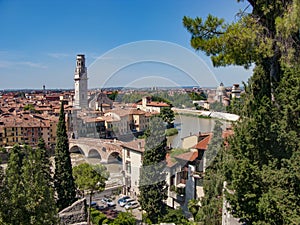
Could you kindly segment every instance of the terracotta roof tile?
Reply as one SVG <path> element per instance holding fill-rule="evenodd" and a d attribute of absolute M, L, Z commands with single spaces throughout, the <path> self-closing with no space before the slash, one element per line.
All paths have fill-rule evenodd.
<path fill-rule="evenodd" d="M 136 139 L 138 140 L 134 140 L 129 142 L 123 142 L 123 144 L 121 146 L 125 148 L 126 148 L 140 152 L 144 152 L 145 142 L 145 140 L 143 139 Z M 139 148 L 139 142 L 141 146 Z"/>
<path fill-rule="evenodd" d="M 184 153 L 176 156 L 174 157 L 176 158 L 187 161 L 194 161 L 198 156 L 198 152 L 186 152 L 188 153 Z"/>
<path fill-rule="evenodd" d="M 204 138 L 197 143 L 193 148 L 198 149 L 207 150 L 208 144 L 209 144 L 211 139 L 213 135 L 210 133 L 211 134 L 206 134 Z"/>

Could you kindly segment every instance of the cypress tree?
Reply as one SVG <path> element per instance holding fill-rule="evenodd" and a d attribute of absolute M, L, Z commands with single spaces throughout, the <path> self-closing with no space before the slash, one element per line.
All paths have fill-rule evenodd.
<path fill-rule="evenodd" d="M 52 180 L 51 173 L 50 164 L 49 155 L 47 151 L 45 142 L 43 138 L 41 137 L 40 136 L 38 143 L 37 147 L 38 147 L 36 151 L 39 153 L 41 160 L 41 164 L 42 168 L 41 168 L 44 174 L 44 176 L 48 183 L 51 184 Z"/>
<path fill-rule="evenodd" d="M 44 174 L 40 151 L 38 150 L 34 150 L 28 146 L 21 147 L 16 144 L 10 152 L 7 170 L 6 169 L 5 178 L 0 193 L 1 197 L 0 218 L 1 224 L 57 224 L 57 211 L 55 203 L 54 194 L 51 184 L 46 178 Z"/>
<path fill-rule="evenodd" d="M 165 180 L 166 176 L 163 170 L 166 164 L 165 160 L 166 154 L 166 144 L 165 129 L 162 119 L 158 117 L 153 117 L 149 124 L 149 136 L 146 137 L 144 156 L 143 160 L 143 164 L 140 177 L 140 192 L 139 201 L 143 210 L 146 211 L 146 218 L 148 219 L 153 223 L 157 223 L 159 218 L 163 216 L 165 212 L 165 205 L 163 201 L 167 196 L 167 185 Z"/>
<path fill-rule="evenodd" d="M 59 210 L 61 210 L 70 205 L 75 201 L 76 193 L 75 184 L 74 179 L 72 173 L 72 167 L 70 155 L 69 150 L 69 145 L 65 121 L 64 106 L 62 101 L 60 111 L 59 120 L 57 126 L 56 138 L 55 155 L 55 166 L 54 181 L 54 185 L 57 196 L 57 206 Z"/>
<path fill-rule="evenodd" d="M 25 224 L 28 222 L 28 218 L 26 214 L 26 208 L 25 210 L 26 201 L 21 174 L 24 155 L 24 153 L 19 145 L 15 145 L 10 151 L 9 158 L 5 174 L 3 189 L 3 193 L 1 201 L 2 209 L 2 219 L 5 224 Z"/>
<path fill-rule="evenodd" d="M 48 224 L 57 224 L 58 220 L 57 214 L 57 210 L 54 197 L 54 192 L 48 176 L 50 175 L 49 166 L 48 171 L 45 171 L 45 166 L 43 165 L 44 161 L 42 157 L 42 152 L 39 148 L 35 150 L 30 147 L 25 146 L 27 149 L 28 155 L 24 159 L 22 170 L 22 175 L 23 187 L 26 200 L 25 209 L 24 215 L 26 214 L 27 224 L 35 224 L 39 225 Z M 45 172 L 47 173 L 45 176 Z"/>

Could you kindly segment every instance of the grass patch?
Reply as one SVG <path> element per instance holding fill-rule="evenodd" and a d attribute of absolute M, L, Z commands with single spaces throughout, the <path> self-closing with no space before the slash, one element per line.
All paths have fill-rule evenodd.
<path fill-rule="evenodd" d="M 166 130 L 165 131 L 165 135 L 168 136 L 172 136 L 176 134 L 178 134 L 178 130 L 175 128 L 170 128 Z"/>

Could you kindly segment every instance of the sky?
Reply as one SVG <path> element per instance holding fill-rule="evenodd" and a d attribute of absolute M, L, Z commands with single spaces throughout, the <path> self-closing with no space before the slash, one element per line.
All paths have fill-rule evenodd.
<path fill-rule="evenodd" d="M 197 52 L 190 47 L 190 35 L 182 25 L 182 16 L 199 17 L 205 18 L 210 14 L 223 18 L 229 22 L 235 21 L 236 12 L 247 7 L 247 1 L 240 3 L 234 0 L 117 0 L 42 0 L 0 0 L 0 26 L 1 30 L 0 41 L 0 89 L 40 89 L 45 85 L 47 89 L 74 88 L 74 73 L 77 54 L 85 54 L 90 88 L 98 88 L 114 86 L 209 86 L 222 82 L 227 86 L 237 83 L 247 82 L 253 71 L 233 66 L 227 67 L 213 68 L 210 58 L 201 52 Z"/>

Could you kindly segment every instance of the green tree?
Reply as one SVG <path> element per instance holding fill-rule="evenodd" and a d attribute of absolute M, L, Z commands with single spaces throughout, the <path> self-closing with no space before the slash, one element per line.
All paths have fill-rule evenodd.
<path fill-rule="evenodd" d="M 98 225 L 103 224 L 104 220 L 108 219 L 107 218 L 105 214 L 96 209 L 92 208 L 91 209 L 91 220 L 93 224 Z"/>
<path fill-rule="evenodd" d="M 27 111 L 36 112 L 35 108 L 33 104 L 28 104 L 24 106 L 24 111 Z"/>
<path fill-rule="evenodd" d="M 188 204 L 188 208 L 189 212 L 193 215 L 194 221 L 195 219 L 195 218 L 200 208 L 200 203 L 199 205 L 200 201 L 197 199 L 193 199 L 189 200 Z"/>
<path fill-rule="evenodd" d="M 131 213 L 127 212 L 120 212 L 118 215 L 111 224 L 114 225 L 134 225 L 136 224 L 136 220 L 134 216 Z"/>
<path fill-rule="evenodd" d="M 57 224 L 58 222 L 56 205 L 55 204 L 54 193 L 50 182 L 45 176 L 42 166 L 41 153 L 38 149 L 34 150 L 28 146 L 21 147 L 16 144 L 10 152 L 9 159 L 2 190 L 1 191 L 1 199 L 2 203 L 0 208 L 1 212 L 0 215 L 2 224 Z"/>
<path fill-rule="evenodd" d="M 21 175 L 24 153 L 19 145 L 15 145 L 10 151 L 9 158 L 5 174 L 3 189 L 3 197 L 1 200 L 2 210 L 2 219 L 5 224 L 22 224 L 27 221 L 26 216 L 26 208 L 25 210 L 26 199 L 22 183 L 22 179 Z"/>
<path fill-rule="evenodd" d="M 75 195 L 76 197 L 76 191 L 74 179 L 72 173 L 72 167 L 69 149 L 69 143 L 66 128 L 64 109 L 64 105 L 62 102 L 60 111 L 59 120 L 57 126 L 56 138 L 55 155 L 55 166 L 54 181 L 54 185 L 57 196 L 57 206 L 59 210 L 61 210 L 70 205 L 76 200 Z"/>
<path fill-rule="evenodd" d="M 90 211 L 92 199 L 93 194 L 97 191 L 103 191 L 105 187 L 105 181 L 107 181 L 109 176 L 109 172 L 107 171 L 106 167 L 100 164 L 95 165 L 91 165 L 87 163 L 83 163 L 78 165 L 73 168 L 73 175 L 75 179 L 75 183 L 78 189 L 84 193 L 86 190 L 89 194 L 89 200 L 88 221 L 89 224 L 90 220 Z"/>
<path fill-rule="evenodd" d="M 203 182 L 204 193 L 205 195 L 201 200 L 201 206 L 198 212 L 194 216 L 196 221 L 200 221 L 208 225 L 215 225 L 222 224 L 221 220 L 222 216 L 222 202 L 223 204 L 222 191 L 224 178 L 222 166 L 223 162 L 223 155 L 224 153 L 222 147 L 223 144 L 221 123 L 220 121 L 216 121 L 213 132 L 213 135 L 206 152 L 204 154 L 206 161 L 206 165 L 205 176 Z"/>
<path fill-rule="evenodd" d="M 187 225 L 191 224 L 184 215 L 182 209 L 172 209 L 168 208 L 166 214 L 160 220 L 161 223 L 174 223 L 180 225 Z"/>
<path fill-rule="evenodd" d="M 222 134 L 222 128 L 221 126 L 223 125 L 220 121 L 216 120 L 215 123 L 213 131 L 213 134 L 207 149 L 204 154 L 204 156 L 206 160 L 206 164 L 205 166 L 207 167 L 212 163 L 214 159 L 217 155 L 220 150 L 221 150 L 223 141 Z"/>
<path fill-rule="evenodd" d="M 169 107 L 163 107 L 160 111 L 159 117 L 161 117 L 163 121 L 167 123 L 167 128 L 172 128 L 174 127 L 174 123 L 175 115 L 173 110 Z"/>
<path fill-rule="evenodd" d="M 54 191 L 49 179 L 50 169 L 48 165 L 48 171 L 45 170 L 45 165 L 43 165 L 42 152 L 39 148 L 35 150 L 28 146 L 25 146 L 27 154 L 23 161 L 22 174 L 22 185 L 26 201 L 24 205 L 26 211 L 23 213 L 27 220 L 21 222 L 24 224 L 35 224 L 39 225 L 48 224 L 57 224 L 58 222 L 57 210 L 54 197 Z"/>
<path fill-rule="evenodd" d="M 227 25 L 222 19 L 209 15 L 205 21 L 200 18 L 192 19 L 184 16 L 183 24 L 192 35 L 191 44 L 195 49 L 203 51 L 210 55 L 215 66 L 225 66 L 231 64 L 248 67 L 255 63 L 255 67 L 253 75 L 245 87 L 245 97 L 240 111 L 241 119 L 234 127 L 234 136 L 229 139 L 229 148 L 224 155 L 228 160 L 223 163 L 225 177 L 228 182 L 228 186 L 233 192 L 226 194 L 235 215 L 249 224 L 299 224 L 299 179 L 295 169 L 298 164 L 294 162 L 299 160 L 299 122 L 299 104 L 299 92 L 293 90 L 295 84 L 299 84 L 299 51 L 300 47 L 299 30 L 300 19 L 299 14 L 300 0 L 279 1 L 275 0 L 267 1 L 260 0 L 256 1 L 247 0 L 252 8 L 251 14 L 241 10 L 239 21 Z"/>
<path fill-rule="evenodd" d="M 4 188 L 4 170 L 2 166 L 0 164 L 0 199 L 2 199 L 2 202 L 5 197 Z M 0 204 L 0 223 L 3 224 L 4 224 L 3 217 L 4 215 L 3 214 L 5 210 L 5 206 L 4 204 Z"/>
<path fill-rule="evenodd" d="M 114 99 L 116 99 L 118 95 L 118 91 L 112 91 L 112 93 L 110 94 L 108 94 L 108 98 L 109 98 L 114 101 L 116 100 Z"/>
<path fill-rule="evenodd" d="M 165 127 L 163 125 L 163 121 L 158 117 L 153 117 L 149 124 L 149 136 L 146 137 L 144 156 L 143 160 L 143 164 L 140 177 L 140 192 L 139 201 L 143 210 L 147 212 L 145 217 L 153 223 L 157 223 L 159 218 L 163 216 L 165 212 L 165 205 L 163 201 L 167 196 L 167 185 L 165 180 L 166 176 L 163 170 L 166 164 L 165 160 L 166 154 L 166 138 L 164 134 Z"/>
<path fill-rule="evenodd" d="M 49 184 L 52 183 L 52 179 L 51 174 L 49 155 L 47 151 L 46 145 L 44 139 L 41 137 L 40 136 L 37 147 L 37 152 L 39 152 L 41 159 L 41 164 L 42 170 L 44 174 L 45 179 L 47 180 Z"/>
<path fill-rule="evenodd" d="M 200 94 L 196 92 L 191 92 L 188 94 L 192 101 L 193 100 L 195 101 L 200 100 L 207 100 L 207 97 L 204 92 L 201 92 Z"/>

